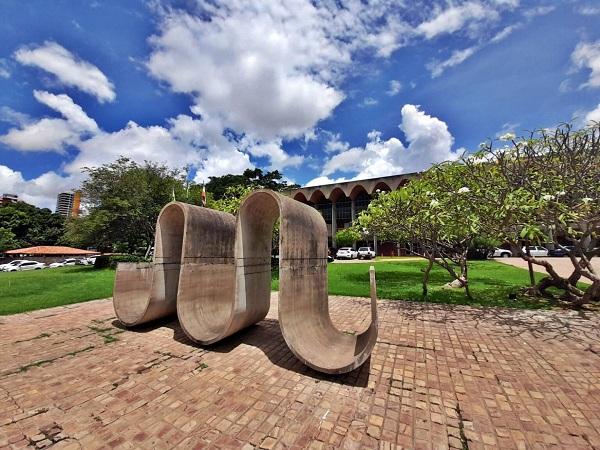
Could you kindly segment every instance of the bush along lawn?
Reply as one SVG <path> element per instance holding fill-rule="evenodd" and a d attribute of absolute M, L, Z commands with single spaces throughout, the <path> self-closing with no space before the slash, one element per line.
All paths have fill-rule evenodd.
<path fill-rule="evenodd" d="M 91 266 L 70 266 L 59 268 L 20 272 L 0 273 L 0 315 L 12 314 L 103 298 L 112 297 L 115 271 L 110 269 L 95 269 Z"/>
<path fill-rule="evenodd" d="M 369 297 L 369 266 L 374 264 L 376 272 L 378 298 L 385 299 L 420 301 L 449 304 L 539 309 L 552 307 L 551 303 L 544 299 L 527 297 L 519 294 L 522 288 L 528 286 L 530 276 L 526 270 L 491 261 L 470 261 L 469 275 L 471 290 L 474 301 L 469 300 L 462 289 L 453 289 L 442 287 L 452 279 L 445 270 L 434 266 L 430 275 L 429 294 L 425 300 L 422 295 L 422 270 L 427 264 L 422 260 L 408 260 L 395 262 L 372 262 L 347 264 L 339 263 L 328 264 L 329 295 L 337 295 Z M 273 274 L 272 289 L 278 290 L 279 281 L 276 269 Z M 541 279 L 545 274 L 536 273 L 536 279 Z M 515 299 L 508 298 L 517 294 Z"/>

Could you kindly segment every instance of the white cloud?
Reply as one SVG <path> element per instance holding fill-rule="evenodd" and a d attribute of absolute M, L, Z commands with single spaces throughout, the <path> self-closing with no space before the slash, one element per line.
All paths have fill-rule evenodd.
<path fill-rule="evenodd" d="M 556 6 L 552 5 L 541 5 L 543 6 L 539 6 L 532 8 L 529 9 L 524 12 L 524 16 L 528 18 L 532 18 L 534 17 L 546 15 L 555 10 Z"/>
<path fill-rule="evenodd" d="M 576 12 L 582 15 L 590 16 L 591 15 L 596 15 L 600 14 L 600 7 L 596 6 L 588 5 L 582 5 L 576 8 Z"/>
<path fill-rule="evenodd" d="M 394 96 L 398 94 L 402 89 L 402 84 L 400 81 L 396 80 L 391 80 L 389 84 L 389 88 L 386 92 L 386 94 L 390 96 Z"/>
<path fill-rule="evenodd" d="M 591 71 L 590 76 L 588 81 L 581 86 L 584 87 L 600 87 L 600 39 L 598 41 L 590 43 L 582 42 L 577 45 L 571 56 L 571 58 L 575 66 L 579 69 L 587 68 Z"/>
<path fill-rule="evenodd" d="M 374 106 L 378 104 L 378 100 L 372 97 L 365 97 L 361 103 L 360 102 L 359 106 L 364 107 L 369 107 Z"/>
<path fill-rule="evenodd" d="M 11 74 L 9 70 L 7 61 L 3 58 L 0 58 L 0 78 L 6 78 L 4 79 L 10 78 Z"/>
<path fill-rule="evenodd" d="M 600 104 L 598 104 L 598 106 L 593 110 L 588 112 L 585 117 L 584 122 L 584 124 L 589 124 L 592 122 L 600 122 Z"/>
<path fill-rule="evenodd" d="M 0 109 L 0 121 L 8 123 L 12 125 L 22 126 L 32 122 L 31 116 L 17 111 L 11 108 L 3 105 Z"/>
<path fill-rule="evenodd" d="M 349 143 L 341 140 L 341 135 L 338 133 L 325 132 L 328 138 L 325 144 L 324 149 L 325 153 L 336 153 L 347 150 L 350 146 L 349 147 Z"/>
<path fill-rule="evenodd" d="M 81 107 L 75 103 L 70 97 L 65 94 L 56 95 L 45 91 L 34 90 L 34 96 L 37 101 L 53 109 L 61 114 L 70 124 L 75 130 L 82 131 L 87 131 L 95 134 L 99 129 L 97 123 L 85 113 Z"/>
<path fill-rule="evenodd" d="M 298 137 L 328 116 L 345 96 L 329 82 L 336 73 L 336 66 L 350 62 L 349 52 L 334 45 L 323 28 L 315 8 L 303 1 L 298 0 L 288 5 L 255 4 L 251 7 L 238 5 L 234 2 L 227 9 L 216 12 L 209 22 L 181 12 L 171 14 L 164 19 L 160 34 L 150 39 L 154 49 L 148 62 L 148 67 L 154 76 L 167 82 L 174 91 L 187 93 L 195 97 L 197 110 L 208 114 L 222 122 L 224 128 L 228 127 L 264 140 Z M 304 19 L 291 20 L 296 14 Z"/>
<path fill-rule="evenodd" d="M 268 142 L 252 144 L 248 146 L 247 150 L 253 157 L 268 157 L 270 161 L 269 170 L 281 170 L 287 167 L 297 167 L 303 163 L 304 157 L 300 155 L 294 155 L 292 156 L 285 152 L 281 147 L 281 141 L 276 140 Z"/>
<path fill-rule="evenodd" d="M 50 151 L 63 152 L 68 145 L 77 145 L 82 137 L 97 133 L 99 129 L 95 121 L 88 116 L 79 105 L 75 104 L 71 98 L 65 94 L 57 95 L 44 91 L 34 91 L 34 97 L 40 102 L 60 113 L 65 118 L 43 118 L 33 122 L 29 120 L 27 116 L 17 112 L 4 110 L 4 114 L 8 113 L 8 118 L 17 121 L 18 128 L 12 128 L 4 135 L 0 137 L 0 142 L 20 151 Z"/>
<path fill-rule="evenodd" d="M 47 172 L 31 180 L 25 180 L 21 172 L 15 171 L 4 165 L 0 165 L 0 192 L 17 194 L 19 199 L 40 207 L 48 208 L 54 211 L 56 203 L 56 197 L 59 192 L 68 192 L 79 186 L 82 178 L 81 174 L 64 177 L 54 172 Z"/>
<path fill-rule="evenodd" d="M 15 53 L 15 59 L 22 64 L 30 66 L 35 66 L 55 75 L 60 82 L 66 86 L 74 87 L 97 97 L 100 102 L 113 101 L 116 97 L 114 86 L 99 68 L 86 61 L 82 60 L 56 42 L 46 41 L 43 45 L 19 48 Z"/>
<path fill-rule="evenodd" d="M 451 150 L 454 140 L 445 123 L 437 118 L 428 115 L 421 111 L 418 106 L 407 104 L 401 109 L 402 121 L 399 127 L 404 133 L 408 143 L 408 148 L 397 138 L 393 137 L 387 140 L 381 140 L 381 132 L 374 130 L 368 134 L 368 141 L 365 147 L 355 147 L 339 152 L 326 161 L 320 177 L 328 177 L 338 172 L 356 173 L 355 178 L 359 179 L 420 171 L 425 169 L 434 163 L 455 159 L 457 155 Z"/>
<path fill-rule="evenodd" d="M 453 67 L 460 64 L 473 55 L 478 49 L 478 47 L 472 47 L 461 50 L 455 50 L 449 58 L 443 61 L 437 61 L 435 60 L 428 63 L 426 67 L 430 72 L 432 78 L 436 78 L 443 74 L 446 69 Z"/>
<path fill-rule="evenodd" d="M 516 30 L 520 28 L 522 25 L 521 23 L 518 23 L 504 27 L 501 31 L 497 33 L 491 38 L 490 42 L 492 43 L 496 43 L 500 42 L 505 39 Z"/>
<path fill-rule="evenodd" d="M 487 21 L 492 21 L 498 18 L 498 12 L 493 8 L 475 1 L 471 1 L 458 5 L 452 5 L 443 10 L 437 9 L 433 18 L 420 24 L 416 29 L 417 32 L 425 36 L 426 39 L 432 39 L 440 35 L 456 32 L 461 29 L 470 22 Z"/>
<path fill-rule="evenodd" d="M 332 179 L 326 176 L 320 176 L 311 180 L 304 185 L 306 187 L 318 186 L 330 184 L 339 183 L 347 181 L 351 181 L 350 180 L 343 177 Z"/>

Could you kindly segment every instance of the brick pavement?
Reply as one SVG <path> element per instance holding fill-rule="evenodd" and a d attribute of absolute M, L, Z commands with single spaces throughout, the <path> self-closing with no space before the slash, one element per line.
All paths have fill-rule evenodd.
<path fill-rule="evenodd" d="M 358 370 L 340 377 L 320 375 L 297 362 L 284 343 L 276 320 L 277 294 L 273 295 L 271 312 L 266 320 L 207 349 L 194 346 L 185 338 L 174 319 L 132 330 L 123 330 L 115 320 L 109 299 L 0 318 L 0 447 L 105 448 L 257 448 L 270 449 L 297 448 L 444 448 L 473 449 L 554 448 L 577 449 L 600 448 L 600 318 L 597 314 L 560 311 L 539 312 L 440 306 L 388 301 L 380 301 L 380 335 L 371 360 Z M 340 329 L 361 331 L 368 319 L 368 301 L 334 296 L 330 301 L 333 320 Z"/>

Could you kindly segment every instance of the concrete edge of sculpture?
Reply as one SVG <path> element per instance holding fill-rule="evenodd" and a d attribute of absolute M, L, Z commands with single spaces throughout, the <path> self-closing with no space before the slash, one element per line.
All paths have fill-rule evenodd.
<path fill-rule="evenodd" d="M 114 305 L 117 318 L 128 327 L 176 313 L 184 331 L 193 341 L 203 345 L 211 344 L 265 318 L 270 306 L 272 228 L 280 218 L 279 246 L 280 256 L 279 321 L 284 339 L 295 356 L 308 366 L 325 373 L 336 374 L 348 372 L 358 367 L 367 360 L 375 344 L 378 331 L 374 267 L 370 269 L 371 293 L 371 322 L 367 330 L 357 335 L 347 334 L 336 329 L 329 316 L 327 287 L 327 230 L 323 217 L 314 208 L 269 190 L 259 190 L 248 195 L 241 205 L 237 218 L 230 214 L 177 202 L 170 203 L 163 208 L 157 220 L 154 261 L 148 264 L 119 264 L 115 280 Z"/>

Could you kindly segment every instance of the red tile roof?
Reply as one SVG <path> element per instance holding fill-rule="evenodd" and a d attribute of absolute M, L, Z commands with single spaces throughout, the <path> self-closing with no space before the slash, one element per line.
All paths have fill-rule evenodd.
<path fill-rule="evenodd" d="M 95 251 L 91 251 L 79 249 L 63 246 L 37 246 L 33 247 L 11 250 L 3 253 L 10 254 L 16 254 L 39 255 L 87 255 L 98 254 L 99 252 Z"/>

